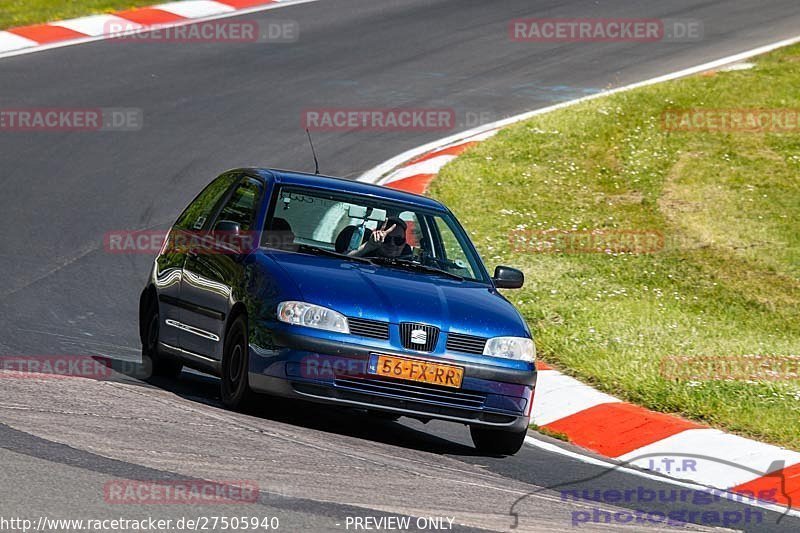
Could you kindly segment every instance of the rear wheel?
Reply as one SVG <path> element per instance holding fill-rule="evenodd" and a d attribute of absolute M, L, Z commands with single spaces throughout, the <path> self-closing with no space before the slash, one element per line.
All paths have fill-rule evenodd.
<path fill-rule="evenodd" d="M 521 449 L 527 432 L 526 430 L 518 431 L 508 431 L 484 428 L 483 427 L 471 426 L 470 431 L 473 442 L 475 446 L 480 452 L 492 455 L 512 455 Z"/>
<path fill-rule="evenodd" d="M 143 364 L 146 364 L 146 359 L 150 360 L 152 371 L 152 375 L 174 378 L 179 376 L 183 366 L 181 362 L 175 360 L 164 354 L 160 353 L 158 345 L 159 341 L 160 318 L 158 304 L 155 298 L 151 298 L 143 318 L 144 322 L 143 338 L 142 343 L 142 354 Z"/>
<path fill-rule="evenodd" d="M 221 398 L 224 405 L 232 409 L 241 409 L 246 407 L 255 396 L 249 386 L 248 376 L 249 370 L 249 348 L 247 338 L 247 326 L 245 317 L 241 314 L 231 324 L 226 334 L 221 371 Z"/>

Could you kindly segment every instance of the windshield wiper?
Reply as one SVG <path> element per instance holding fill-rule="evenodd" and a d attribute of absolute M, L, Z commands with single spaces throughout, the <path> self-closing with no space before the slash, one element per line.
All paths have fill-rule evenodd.
<path fill-rule="evenodd" d="M 463 277 L 453 273 L 444 270 L 429 266 L 405 259 L 381 257 L 370 257 L 369 261 L 376 264 L 393 266 L 406 267 L 416 270 L 444 276 L 460 281 L 464 281 Z"/>
<path fill-rule="evenodd" d="M 370 259 L 355 256 L 351 256 L 319 247 L 304 244 L 300 244 L 297 251 L 318 255 L 323 255 L 342 259 L 346 259 L 364 263 L 371 263 Z"/>
<path fill-rule="evenodd" d="M 352 256 L 323 248 L 304 244 L 300 244 L 297 251 L 318 255 L 322 255 L 355 261 L 363 263 L 403 267 L 434 274 L 441 275 L 460 281 L 464 281 L 463 277 L 447 271 L 425 265 L 406 259 L 382 257 L 366 257 Z"/>

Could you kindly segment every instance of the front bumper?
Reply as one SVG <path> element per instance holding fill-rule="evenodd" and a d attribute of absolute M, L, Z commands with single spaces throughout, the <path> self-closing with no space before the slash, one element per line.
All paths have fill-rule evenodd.
<path fill-rule="evenodd" d="M 422 419 L 438 419 L 509 430 L 522 430 L 528 426 L 536 379 L 536 369 L 508 368 L 461 359 L 455 354 L 439 355 L 412 353 L 385 346 L 345 342 L 341 339 L 325 337 L 304 328 L 278 328 L 250 337 L 250 385 L 255 391 L 319 402 L 390 412 Z M 464 378 L 460 389 L 440 387 L 368 374 L 369 359 L 375 354 L 393 355 L 464 367 Z"/>

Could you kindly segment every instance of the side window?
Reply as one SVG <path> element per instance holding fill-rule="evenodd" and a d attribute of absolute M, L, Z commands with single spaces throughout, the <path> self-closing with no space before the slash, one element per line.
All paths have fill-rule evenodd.
<path fill-rule="evenodd" d="M 260 182 L 250 178 L 245 178 L 236 188 L 219 214 L 216 223 L 223 221 L 230 221 L 238 224 L 241 231 L 249 231 L 254 221 L 258 203 L 261 196 L 262 186 Z"/>
<path fill-rule="evenodd" d="M 435 217 L 435 222 L 438 235 L 440 239 L 441 251 L 445 256 L 438 258 L 445 261 L 449 271 L 469 278 L 476 279 L 477 267 L 469 261 L 464 252 L 463 245 L 458 238 L 450 226 L 440 217 Z"/>
<path fill-rule="evenodd" d="M 175 225 L 178 229 L 189 231 L 194 231 L 201 230 L 204 226 L 209 217 L 211 217 L 215 207 L 236 179 L 236 175 L 232 173 L 227 173 L 217 178 L 208 185 L 189 205 L 179 217 Z"/>

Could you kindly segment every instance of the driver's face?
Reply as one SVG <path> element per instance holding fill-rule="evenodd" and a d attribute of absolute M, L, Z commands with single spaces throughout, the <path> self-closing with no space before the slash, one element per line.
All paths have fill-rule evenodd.
<path fill-rule="evenodd" d="M 405 236 L 405 232 L 402 227 L 398 226 L 388 234 L 384 240 L 382 250 L 387 257 L 397 257 L 401 254 L 406 243 Z"/>

